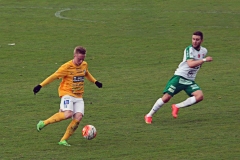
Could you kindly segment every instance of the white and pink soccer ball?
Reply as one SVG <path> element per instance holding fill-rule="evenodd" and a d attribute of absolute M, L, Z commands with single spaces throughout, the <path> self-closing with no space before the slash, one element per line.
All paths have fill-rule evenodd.
<path fill-rule="evenodd" d="M 97 132 L 96 128 L 92 125 L 87 125 L 83 127 L 82 132 L 82 136 L 88 140 L 91 140 L 95 138 L 97 134 Z"/>

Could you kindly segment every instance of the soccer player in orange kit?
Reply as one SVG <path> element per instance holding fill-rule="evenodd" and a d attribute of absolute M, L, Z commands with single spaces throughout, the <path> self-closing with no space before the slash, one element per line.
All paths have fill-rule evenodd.
<path fill-rule="evenodd" d="M 54 73 L 47 78 L 33 89 L 34 94 L 38 93 L 42 87 L 48 84 L 57 79 L 62 78 L 58 91 L 61 99 L 59 112 L 56 113 L 44 121 L 40 120 L 37 126 L 37 130 L 39 131 L 48 125 L 53 123 L 72 118 L 72 120 L 67 129 L 64 135 L 58 144 L 66 146 L 71 146 L 66 141 L 74 132 L 78 128 L 79 124 L 83 117 L 84 113 L 84 103 L 83 99 L 84 87 L 84 76 L 90 81 L 96 84 L 97 88 L 102 88 L 102 83 L 96 80 L 90 73 L 88 69 L 88 65 L 86 61 L 84 61 L 86 54 L 86 49 L 81 46 L 77 46 L 74 50 L 74 58 L 64 64 Z"/>

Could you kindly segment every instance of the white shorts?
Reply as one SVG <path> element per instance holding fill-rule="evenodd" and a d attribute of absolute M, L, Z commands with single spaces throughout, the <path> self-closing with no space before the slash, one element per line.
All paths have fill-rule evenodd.
<path fill-rule="evenodd" d="M 82 113 L 83 116 L 84 114 L 84 103 L 83 98 L 78 98 L 67 95 L 63 96 L 61 99 L 60 106 L 60 110 L 63 111 L 69 110 L 73 111 L 73 115 L 74 114 L 78 112 Z"/>

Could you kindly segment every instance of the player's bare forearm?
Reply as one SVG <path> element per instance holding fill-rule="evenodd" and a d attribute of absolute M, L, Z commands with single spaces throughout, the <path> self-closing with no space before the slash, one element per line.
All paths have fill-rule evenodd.
<path fill-rule="evenodd" d="M 193 68 L 203 64 L 205 62 L 211 62 L 213 60 L 212 57 L 209 56 L 203 59 L 197 60 L 190 59 L 192 60 L 187 60 L 187 62 L 189 66 L 189 67 Z"/>

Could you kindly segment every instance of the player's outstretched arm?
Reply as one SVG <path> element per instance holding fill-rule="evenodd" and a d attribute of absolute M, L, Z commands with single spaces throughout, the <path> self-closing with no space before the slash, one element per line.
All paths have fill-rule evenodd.
<path fill-rule="evenodd" d="M 203 64 L 205 62 L 211 62 L 213 60 L 212 57 L 206 57 L 206 58 L 198 60 L 195 60 L 191 59 L 187 60 L 188 66 L 192 68 L 196 67 Z"/>
<path fill-rule="evenodd" d="M 55 74 L 57 73 L 55 73 L 53 74 L 47 78 L 41 83 L 39 85 L 35 86 L 33 90 L 34 94 L 38 93 L 42 87 L 50 83 L 59 77 Z"/>
<path fill-rule="evenodd" d="M 87 71 L 85 75 L 86 78 L 91 82 L 95 83 L 95 84 L 98 88 L 102 88 L 102 86 L 103 86 L 101 82 L 97 81 L 91 74 L 87 69 Z"/>

